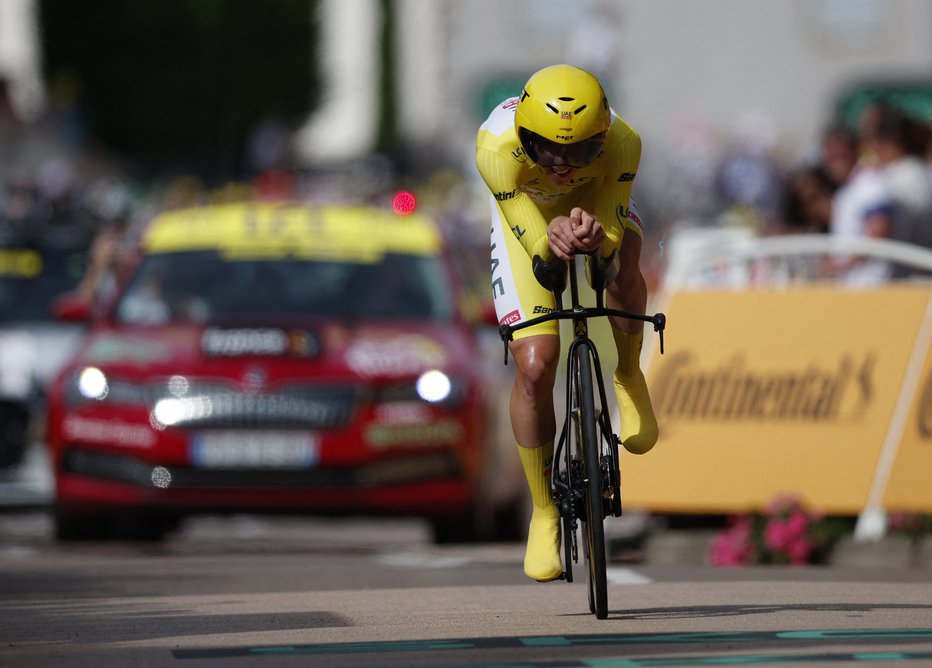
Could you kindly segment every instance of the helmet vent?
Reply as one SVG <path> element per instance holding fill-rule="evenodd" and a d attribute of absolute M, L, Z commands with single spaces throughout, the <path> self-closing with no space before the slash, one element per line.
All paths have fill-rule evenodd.
<path fill-rule="evenodd" d="M 561 98 L 557 98 L 561 101 L 573 101 L 576 99 L 572 97 L 559 97 Z"/>
<path fill-rule="evenodd" d="M 583 105 L 572 112 L 577 115 L 587 108 L 587 105 Z"/>
<path fill-rule="evenodd" d="M 551 110 L 551 111 L 556 114 L 560 114 L 559 113 L 558 109 L 549 103 L 546 103 L 547 108 Z"/>

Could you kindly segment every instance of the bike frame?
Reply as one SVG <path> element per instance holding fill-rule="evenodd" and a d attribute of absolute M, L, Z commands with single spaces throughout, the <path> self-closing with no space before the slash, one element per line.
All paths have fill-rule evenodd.
<path fill-rule="evenodd" d="M 564 579 L 573 582 L 572 563 L 579 561 L 576 539 L 577 520 L 588 518 L 592 524 L 598 520 L 599 526 L 586 527 L 586 560 L 590 563 L 589 596 L 590 610 L 600 618 L 606 617 L 604 536 L 601 523 L 607 515 L 621 516 L 621 489 L 615 489 L 615 481 L 619 480 L 619 441 L 612 430 L 598 350 L 588 335 L 588 318 L 613 316 L 649 322 L 660 335 L 660 350 L 663 354 L 663 334 L 667 318 L 661 312 L 652 316 L 604 307 L 604 286 L 596 286 L 596 307 L 583 307 L 580 302 L 576 265 L 569 266 L 570 308 L 563 309 L 562 290 L 554 289 L 556 308 L 553 312 L 513 325 L 501 325 L 499 331 L 505 347 L 505 365 L 508 357 L 508 343 L 513 340 L 513 332 L 544 322 L 556 320 L 571 320 L 574 334 L 567 355 L 566 392 L 566 413 L 558 444 L 554 452 L 552 480 L 554 498 L 559 507 L 563 525 Z M 585 424 L 587 417 L 576 414 L 582 412 L 574 404 L 584 403 L 593 414 L 594 424 Z M 594 462 L 588 461 L 593 453 L 585 453 L 581 444 L 591 441 L 596 457 Z M 593 384 L 597 389 L 601 412 L 595 412 Z M 577 430 L 575 451 L 570 446 L 574 425 Z M 597 477 L 599 486 L 594 490 L 591 477 Z M 598 536 L 593 547 L 592 535 L 595 530 Z M 593 549 L 602 551 L 601 555 L 589 554 Z M 588 393 L 589 397 L 581 397 L 579 392 Z"/>

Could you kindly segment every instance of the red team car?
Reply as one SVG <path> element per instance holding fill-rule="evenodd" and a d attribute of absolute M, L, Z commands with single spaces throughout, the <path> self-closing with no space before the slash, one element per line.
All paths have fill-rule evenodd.
<path fill-rule="evenodd" d="M 86 338 L 49 390 L 48 441 L 54 462 L 56 531 L 60 540 L 102 537 L 127 530 L 156 539 L 186 515 L 201 512 L 255 511 L 408 515 L 429 519 L 439 540 L 469 538 L 495 511 L 486 502 L 513 498 L 490 490 L 491 442 L 486 436 L 485 391 L 474 328 L 461 316 L 457 278 L 439 231 L 428 218 L 369 208 L 332 206 L 254 204 L 211 207 L 164 213 L 152 221 L 141 241 L 139 257 L 111 304 L 93 319 Z M 63 318 L 80 319 L 89 314 L 75 305 Z"/>

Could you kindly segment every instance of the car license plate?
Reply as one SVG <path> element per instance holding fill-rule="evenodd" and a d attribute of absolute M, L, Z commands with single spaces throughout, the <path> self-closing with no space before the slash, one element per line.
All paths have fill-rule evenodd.
<path fill-rule="evenodd" d="M 226 469 L 280 469 L 311 468 L 317 463 L 319 447 L 313 435 L 306 433 L 273 432 L 263 431 L 207 431 L 193 435 L 191 443 L 191 458 L 194 465 L 203 468 Z"/>

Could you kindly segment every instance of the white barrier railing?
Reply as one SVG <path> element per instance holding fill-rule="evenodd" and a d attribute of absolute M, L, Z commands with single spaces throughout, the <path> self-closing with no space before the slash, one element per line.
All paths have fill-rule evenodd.
<path fill-rule="evenodd" d="M 669 244 L 669 256 L 665 278 L 665 289 L 717 286 L 740 288 L 763 284 L 773 286 L 800 281 L 829 280 L 833 278 L 816 260 L 821 257 L 862 257 L 889 262 L 917 273 L 932 273 L 932 250 L 903 242 L 870 238 L 842 238 L 829 235 L 810 234 L 758 237 L 750 230 L 741 228 L 695 228 L 677 232 Z"/>

